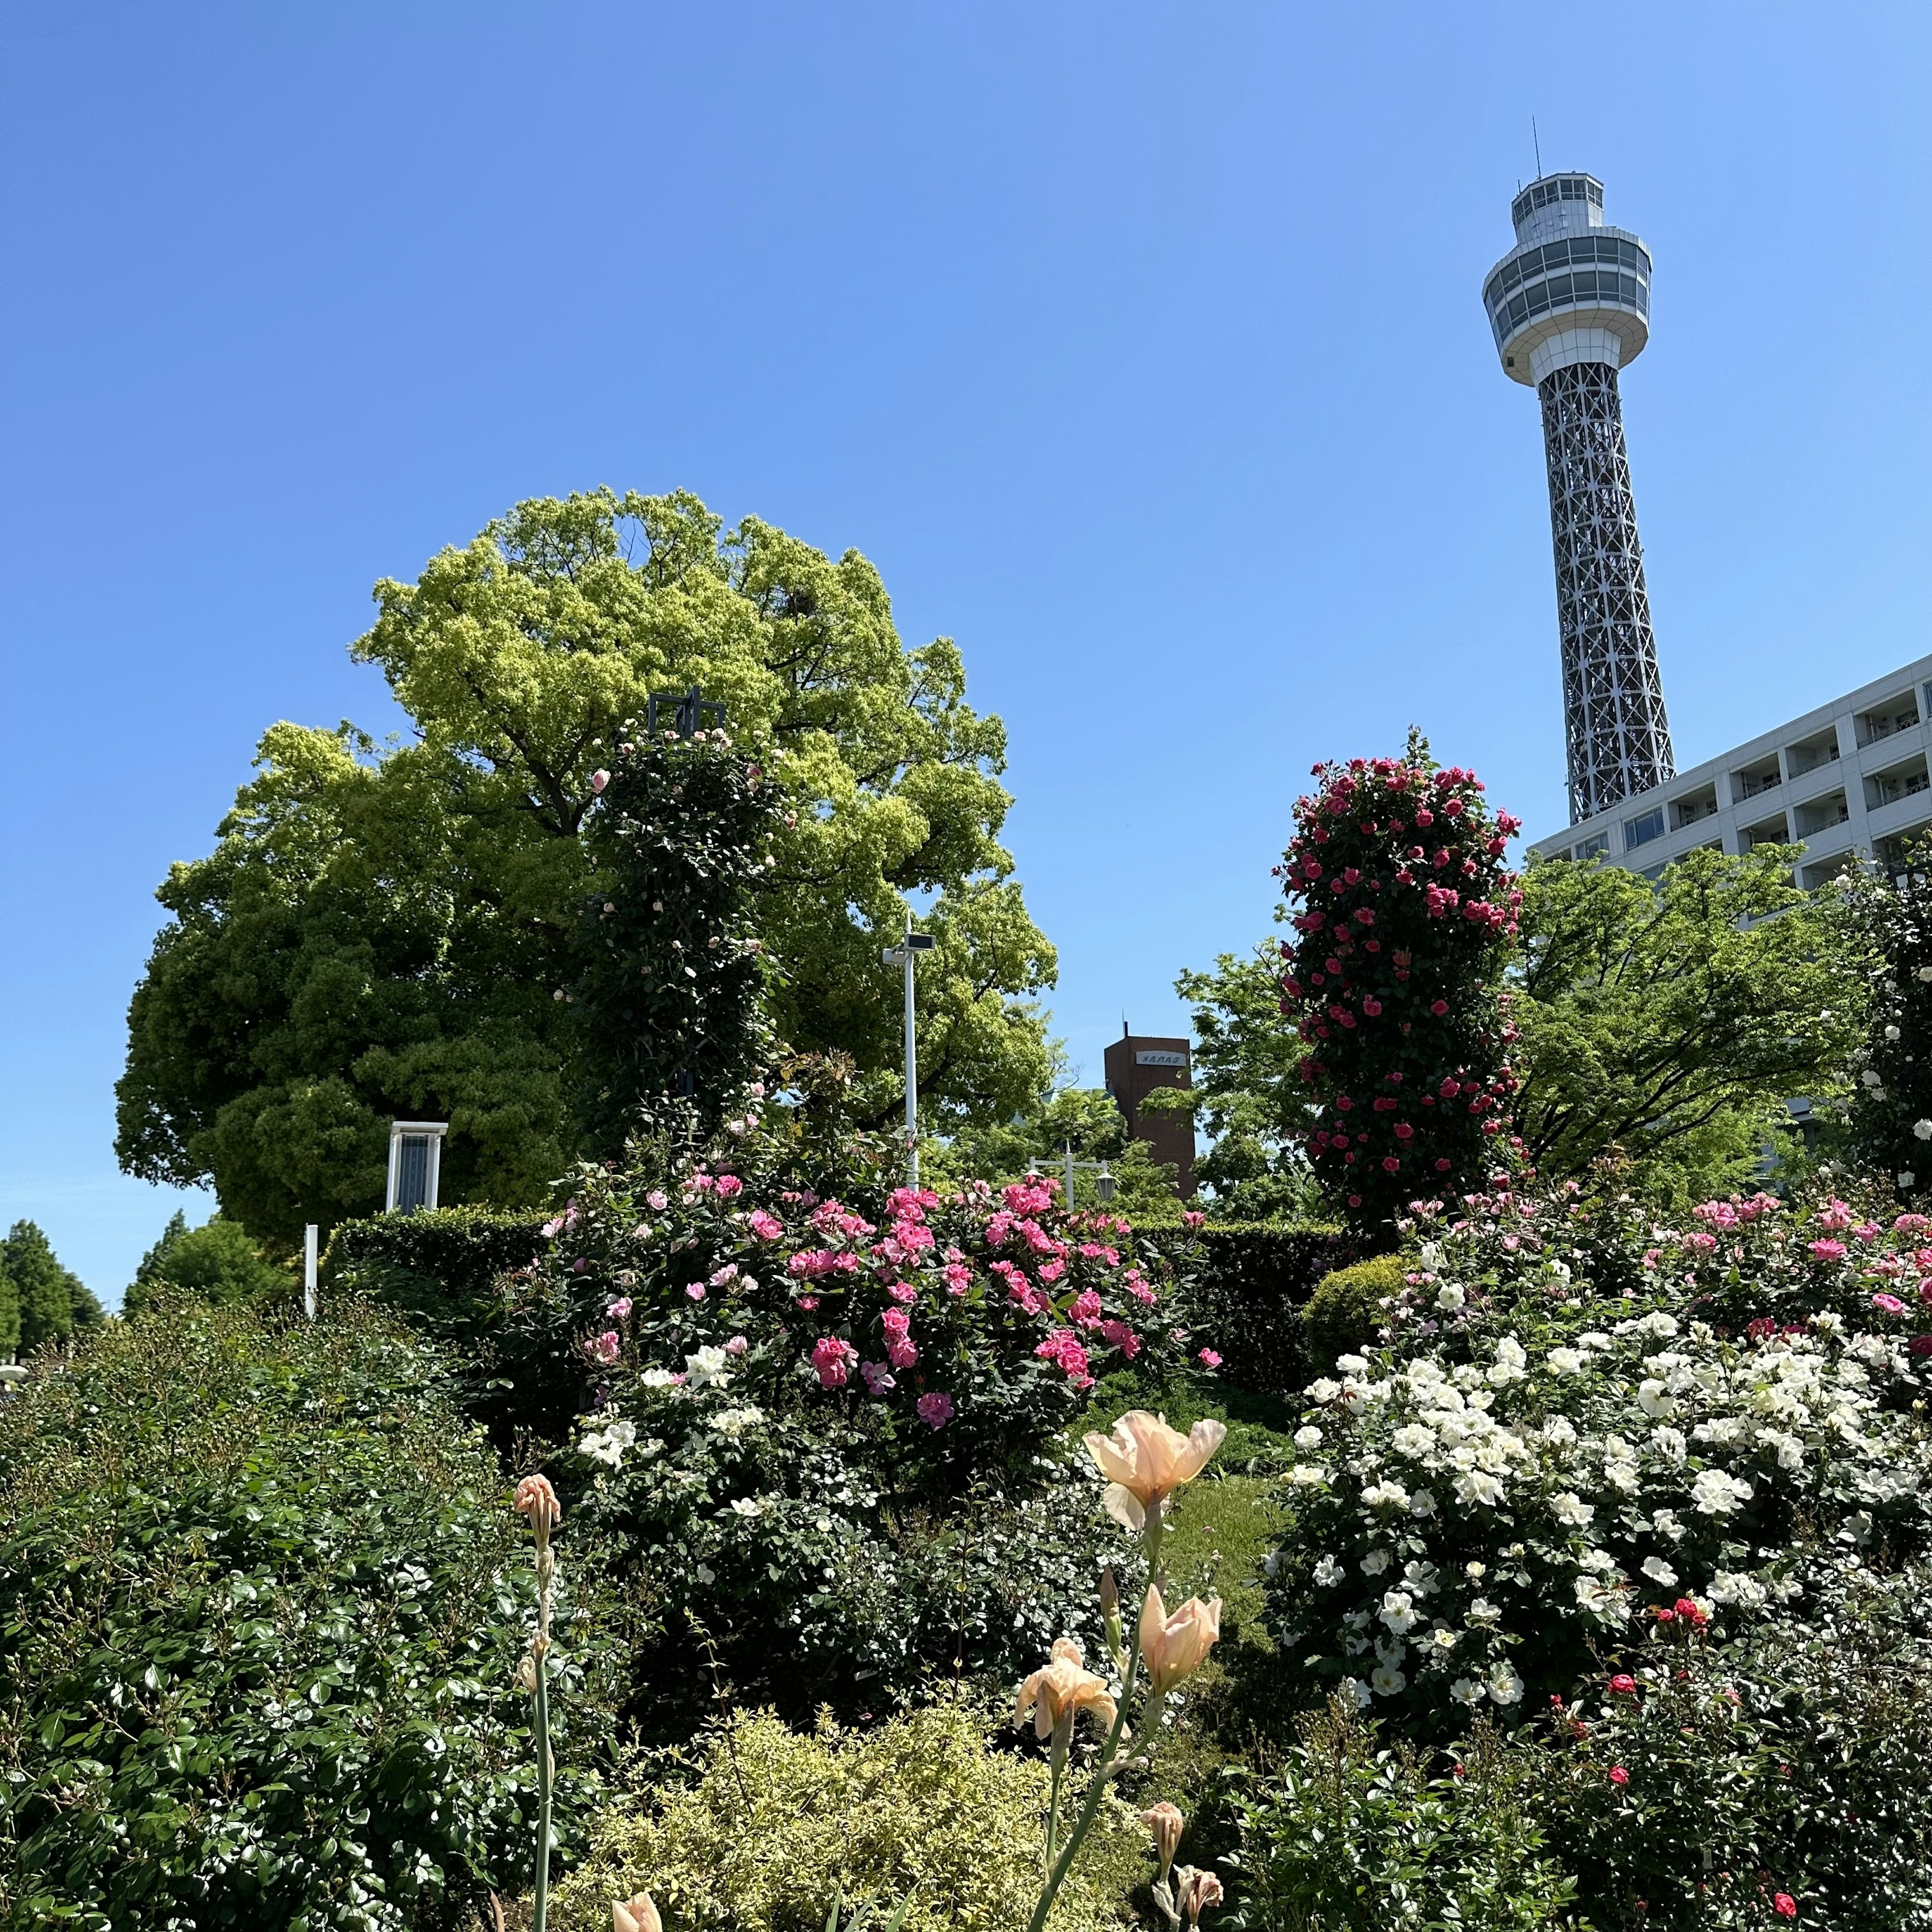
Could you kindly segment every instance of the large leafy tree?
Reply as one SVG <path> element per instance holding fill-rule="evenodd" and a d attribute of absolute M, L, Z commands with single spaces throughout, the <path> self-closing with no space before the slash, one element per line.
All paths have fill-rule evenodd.
<path fill-rule="evenodd" d="M 158 896 L 170 914 L 132 1003 L 117 1146 L 124 1168 L 159 1181 L 214 1183 L 226 1214 L 267 1240 L 292 1243 L 304 1220 L 328 1223 L 380 1201 L 391 1117 L 448 1118 L 445 1198 L 534 1202 L 580 1149 L 581 1124 L 570 1077 L 575 1011 L 566 1000 L 590 864 L 580 832 L 623 721 L 644 714 L 651 692 L 698 686 L 726 706 L 733 739 L 783 786 L 788 807 L 757 914 L 774 967 L 772 1023 L 798 1049 L 850 1058 L 861 1117 L 883 1126 L 898 1104 L 898 1007 L 878 952 L 916 897 L 938 946 L 920 964 L 921 1096 L 936 1126 L 1011 1116 L 1049 1084 L 1052 1058 L 1031 998 L 1053 982 L 1054 953 L 1028 916 L 1000 834 L 1004 729 L 967 706 L 962 656 L 950 639 L 906 649 L 877 571 L 855 551 L 835 560 L 753 518 L 730 532 L 694 498 L 598 493 L 522 503 L 466 546 L 439 554 L 414 584 L 380 583 L 376 623 L 353 650 L 380 668 L 416 727 L 415 742 L 382 747 L 357 730 L 274 726 L 208 857 L 174 867 Z"/>
<path fill-rule="evenodd" d="M 66 1340 L 77 1329 L 98 1326 L 104 1315 L 100 1303 L 80 1280 L 59 1262 L 44 1232 L 35 1222 L 25 1220 L 15 1222 L 0 1245 L 0 1272 L 8 1284 L 18 1322 L 14 1346 L 25 1355 L 48 1343 Z"/>
<path fill-rule="evenodd" d="M 1538 1168 L 1551 1176 L 1580 1176 L 1615 1144 L 1630 1159 L 1640 1186 L 1659 1198 L 1698 1193 L 1745 1178 L 1785 1113 L 1786 1097 L 1831 1091 L 1858 1033 L 1864 998 L 1861 944 L 1838 891 L 1806 894 L 1792 880 L 1789 850 L 1763 848 L 1742 857 L 1700 850 L 1676 862 L 1654 884 L 1618 867 L 1559 861 L 1534 862 L 1523 876 L 1522 949 L 1511 976 L 1523 1083 L 1514 1104 L 1516 1130 Z"/>
<path fill-rule="evenodd" d="M 239 1225 L 218 1214 L 199 1227 L 190 1228 L 184 1214 L 178 1210 L 171 1216 L 160 1239 L 144 1256 L 123 1298 L 122 1312 L 130 1317 L 149 1308 L 157 1288 L 165 1283 L 214 1306 L 229 1306 L 286 1288 L 292 1279 L 287 1271 L 264 1257 L 256 1244 Z"/>
<path fill-rule="evenodd" d="M 1318 1208 L 1313 1178 L 1300 1146 L 1314 1118 L 1313 1105 L 1300 1072 L 1307 1048 L 1283 1015 L 1281 978 L 1282 947 L 1269 939 L 1246 955 L 1220 954 L 1211 970 L 1185 970 L 1175 980 L 1176 991 L 1190 1004 L 1194 1040 L 1192 1088 L 1157 1089 L 1142 1101 L 1146 1108 L 1186 1112 L 1212 1139 L 1208 1152 L 1196 1161 L 1196 1178 L 1209 1190 L 1216 1218 L 1256 1220 L 1304 1216 Z"/>

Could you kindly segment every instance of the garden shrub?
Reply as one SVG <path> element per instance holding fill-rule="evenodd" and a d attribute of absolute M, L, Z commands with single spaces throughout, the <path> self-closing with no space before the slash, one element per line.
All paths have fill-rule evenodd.
<path fill-rule="evenodd" d="M 1358 1231 L 1380 1234 L 1420 1193 L 1460 1194 L 1484 1178 L 1515 1079 L 1502 1054 L 1513 1034 L 1498 1000 L 1501 974 L 1522 896 L 1502 858 L 1516 820 L 1488 812 L 1473 772 L 1435 768 L 1423 741 L 1413 734 L 1406 756 L 1316 766 L 1319 791 L 1295 802 L 1296 830 L 1281 869 L 1288 895 L 1302 900 L 1281 986 L 1308 1052 L 1301 1068 L 1317 1112 L 1305 1149 L 1318 1181 Z"/>
<path fill-rule="evenodd" d="M 0 1416 L 0 1922 L 359 1929 L 458 1924 L 490 1888 L 520 1889 L 532 1856 L 534 1770 L 525 1700 L 512 1679 L 532 1616 L 532 1570 L 492 1456 L 452 1406 L 448 1373 L 434 1353 L 372 1312 L 344 1303 L 317 1326 L 185 1302 L 87 1337 L 70 1363 L 34 1377 Z M 606 1630 L 597 1598 L 580 1592 L 562 1618 L 559 1817 L 568 1846 L 609 1746 Z M 585 1572 L 566 1538 L 565 1585 Z"/>
<path fill-rule="evenodd" d="M 463 1371 L 461 1394 L 466 1408 L 506 1442 L 520 1426 L 551 1442 L 562 1439 L 582 1402 L 583 1376 L 566 1356 L 568 1311 L 550 1328 L 534 1317 L 532 1265 L 544 1248 L 544 1216 L 535 1211 L 462 1207 L 370 1217 L 340 1225 L 332 1236 L 323 1268 L 323 1289 L 332 1307 L 339 1295 L 362 1296 L 406 1318 L 411 1327 L 443 1346 Z"/>
<path fill-rule="evenodd" d="M 1355 1251 L 1352 1238 L 1330 1226 L 1210 1222 L 1192 1230 L 1181 1224 L 1136 1224 L 1136 1238 L 1164 1249 L 1172 1244 L 1184 1270 L 1186 1303 L 1192 1323 L 1210 1337 L 1223 1360 L 1220 1373 L 1238 1386 L 1271 1395 L 1298 1390 L 1310 1373 L 1304 1331 L 1304 1309 L 1318 1280 Z"/>
<path fill-rule="evenodd" d="M 1403 1711 L 1420 1734 L 1452 1727 L 1461 1708 L 1485 1704 L 1515 1714 L 1589 1677 L 1594 1647 L 1616 1642 L 1636 1614 L 1692 1599 L 1721 1638 L 1740 1636 L 1766 1618 L 1802 1619 L 1832 1571 L 1840 1535 L 1876 1559 L 1916 1553 L 1932 1528 L 1932 1452 L 1912 1306 L 1886 1288 L 1928 1229 L 1912 1216 L 1885 1230 L 1834 1202 L 1795 1229 L 1774 1202 L 1706 1204 L 1699 1216 L 1722 1234 L 1658 1238 L 1638 1262 L 1651 1286 L 1645 1295 L 1606 1298 L 1590 1293 L 1538 1238 L 1538 1204 L 1471 1196 L 1460 1226 L 1436 1228 L 1393 1315 L 1394 1346 L 1343 1358 L 1310 1387 L 1288 1538 L 1274 1561 L 1272 1604 L 1283 1648 L 1306 1661 L 1312 1686 L 1342 1678 L 1358 1699 Z M 1712 1300 L 1672 1247 L 1721 1258 L 1740 1228 L 1769 1224 L 1790 1274 L 1758 1286 L 1782 1310 L 1726 1333 L 1690 1310 Z M 1828 1232 L 1805 1241 L 1817 1223 L 1852 1234 L 1852 1248 Z"/>
<path fill-rule="evenodd" d="M 664 1782 L 598 1820 L 590 1857 L 552 1898 L 550 1922 L 560 1932 L 605 1932 L 613 1901 L 649 1888 L 670 1932 L 821 1932 L 836 1898 L 870 1907 L 866 1923 L 884 1924 L 910 1896 L 904 1932 L 1006 1932 L 1025 1924 L 1038 1894 L 1048 1785 L 1043 1762 L 988 1746 L 986 1720 L 961 1702 L 946 1699 L 864 1731 L 845 1731 L 825 1718 L 809 1736 L 790 1730 L 770 1714 L 740 1711 L 698 1742 L 687 1782 Z M 1125 1899 L 1133 1886 L 1150 1875 L 1148 1834 L 1127 1805 L 1112 1795 L 1049 1922 L 1051 1932 L 1096 1932 L 1126 1922 Z"/>
<path fill-rule="evenodd" d="M 1760 1626 L 1721 1647 L 1694 1618 L 1672 1612 L 1610 1653 L 1588 1694 L 1548 1714 L 1553 1746 L 1540 1749 L 1535 1805 L 1597 1926 L 1682 1932 L 1710 1927 L 1773 1926 L 1788 1916 L 1840 1932 L 1922 1932 L 1932 1924 L 1932 1819 L 1924 1797 L 1924 1766 L 1932 1749 L 1932 1645 L 1923 1632 L 1927 1570 L 1876 1575 L 1849 1545 L 1843 1545 L 1802 1617 Z"/>
<path fill-rule="evenodd" d="M 1278 1770 L 1233 1779 L 1240 1849 L 1228 1862 L 1237 1869 L 1238 1910 L 1227 1923 L 1256 1932 L 1368 1932 L 1398 1925 L 1422 1932 L 1520 1932 L 1577 1924 L 1575 1882 L 1548 1854 L 1544 1832 L 1528 1808 L 1534 1786 L 1533 1761 L 1482 1724 L 1452 1760 L 1433 1767 L 1429 1755 L 1404 1742 L 1384 1743 L 1377 1726 L 1362 1721 L 1351 1699 L 1340 1698 L 1306 1719 Z"/>
<path fill-rule="evenodd" d="M 1157 1255 L 1137 1257 L 1124 1221 L 1064 1213 L 1048 1183 L 886 1194 L 871 1212 L 780 1184 L 772 1141 L 744 1117 L 728 1167 L 699 1162 L 664 1186 L 598 1168 L 582 1172 L 571 1205 L 550 1223 L 544 1293 L 581 1312 L 570 1356 L 591 1377 L 579 1455 L 584 1510 L 619 1538 L 650 1584 L 659 1649 L 638 1658 L 641 1723 L 689 1724 L 661 1689 L 688 1680 L 692 1618 L 710 1634 L 738 1691 L 801 1715 L 823 1700 L 847 1712 L 890 1707 L 936 1670 L 1003 1678 L 1064 1628 L 1094 1631 L 1099 1570 L 1119 1538 L 1094 1507 L 1094 1479 L 1058 1439 L 1104 1368 L 1126 1361 L 1172 1367 L 1180 1353 L 1170 1268 Z"/>
<path fill-rule="evenodd" d="M 1359 1352 L 1373 1346 L 1386 1320 L 1384 1304 L 1402 1289 L 1407 1264 L 1400 1255 L 1384 1255 L 1363 1261 L 1324 1275 L 1310 1299 L 1304 1317 L 1306 1358 L 1318 1369 L 1326 1372 L 1341 1354 Z"/>

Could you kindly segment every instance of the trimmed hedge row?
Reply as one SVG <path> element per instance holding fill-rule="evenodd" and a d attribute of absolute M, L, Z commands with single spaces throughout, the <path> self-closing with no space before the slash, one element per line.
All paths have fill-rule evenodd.
<path fill-rule="evenodd" d="M 1238 1386 L 1264 1394 L 1286 1395 L 1303 1388 L 1312 1374 L 1304 1333 L 1304 1310 L 1323 1277 L 1359 1258 L 1360 1244 L 1342 1229 L 1321 1225 L 1210 1222 L 1191 1233 L 1178 1224 L 1136 1224 L 1136 1233 L 1177 1252 L 1191 1240 L 1199 1252 L 1187 1268 L 1190 1324 L 1202 1331 L 1223 1358 L 1222 1377 Z"/>
<path fill-rule="evenodd" d="M 332 1236 L 322 1270 L 325 1293 L 363 1298 L 404 1316 L 412 1327 L 441 1344 L 462 1367 L 464 1406 L 506 1447 L 521 1429 L 560 1441 L 583 1405 L 584 1380 L 565 1312 L 548 1306 L 544 1280 L 533 1266 L 544 1247 L 541 1212 L 464 1207 L 377 1216 L 339 1225 Z"/>

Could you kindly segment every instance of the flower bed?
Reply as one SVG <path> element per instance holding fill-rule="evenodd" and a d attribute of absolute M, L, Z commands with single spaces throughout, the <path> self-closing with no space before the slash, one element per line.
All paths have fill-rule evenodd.
<path fill-rule="evenodd" d="M 1932 1455 L 1922 1415 L 1924 1384 L 1905 1298 L 1873 1286 L 1924 1236 L 1915 1216 L 1879 1228 L 1834 1201 L 1808 1220 L 1768 1200 L 1707 1204 L 1688 1236 L 1660 1229 L 1637 1261 L 1646 1293 L 1600 1296 L 1558 1252 L 1574 1228 L 1565 1204 L 1474 1196 L 1457 1222 L 1421 1216 L 1434 1235 L 1388 1312 L 1390 1342 L 1375 1354 L 1346 1356 L 1309 1388 L 1292 1536 L 1274 1564 L 1276 1624 L 1317 1677 L 1344 1680 L 1360 1702 L 1402 1703 L 1426 1727 L 1453 1724 L 1456 1706 L 1517 1711 L 1549 1694 L 1566 1694 L 1590 1671 L 1592 1648 L 1618 1642 L 1642 1619 L 1731 1633 L 1777 1606 L 1801 1605 L 1846 1547 L 1878 1559 L 1923 1549 L 1932 1522 Z M 1700 1315 L 1772 1306 L 1732 1328 Z M 1856 1250 L 1816 1228 L 1844 1225 Z"/>

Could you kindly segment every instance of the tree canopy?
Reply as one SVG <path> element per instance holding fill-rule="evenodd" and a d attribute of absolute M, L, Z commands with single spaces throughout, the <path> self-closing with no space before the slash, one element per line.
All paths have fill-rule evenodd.
<path fill-rule="evenodd" d="M 1837 892 L 1806 893 L 1792 880 L 1789 849 L 1764 847 L 1743 856 L 1695 851 L 1671 866 L 1654 884 L 1622 868 L 1558 860 L 1534 862 L 1524 875 L 1523 948 L 1512 974 L 1524 1082 L 1515 1103 L 1516 1130 L 1538 1168 L 1553 1176 L 1580 1175 L 1614 1144 L 1630 1157 L 1654 1192 L 1701 1193 L 1745 1179 L 1790 1097 L 1834 1086 L 1858 1028 L 1863 999 L 1858 944 Z"/>
<path fill-rule="evenodd" d="M 1003 845 L 1004 728 L 968 706 L 962 655 L 949 638 L 907 649 L 877 570 L 855 550 L 835 560 L 754 518 L 731 531 L 688 494 L 652 497 L 599 492 L 523 502 L 464 547 L 441 551 L 413 584 L 379 583 L 376 623 L 352 650 L 380 670 L 414 725 L 414 742 L 380 745 L 354 727 L 272 726 L 208 856 L 174 866 L 157 895 L 169 914 L 133 1000 L 116 1147 L 128 1171 L 157 1181 L 214 1184 L 224 1212 L 260 1238 L 292 1244 L 305 1220 L 331 1223 L 380 1200 L 390 1118 L 447 1118 L 444 1198 L 535 1202 L 580 1148 L 567 986 L 589 866 L 580 832 L 622 721 L 644 713 L 652 692 L 698 686 L 725 705 L 734 742 L 766 763 L 788 806 L 757 915 L 774 968 L 771 1020 L 794 1048 L 850 1057 L 861 1114 L 884 1125 L 898 1102 L 898 1010 L 879 940 L 898 934 L 914 898 L 938 946 L 920 964 L 921 1096 L 936 1128 L 1011 1116 L 1049 1084 L 1052 1058 L 1032 998 L 1053 982 L 1054 952 L 1030 919 Z"/>
<path fill-rule="evenodd" d="M 178 1210 L 171 1217 L 160 1238 L 143 1257 L 123 1298 L 122 1313 L 133 1316 L 148 1307 L 154 1288 L 164 1283 L 185 1291 L 213 1306 L 231 1306 L 289 1286 L 290 1275 L 266 1257 L 240 1224 L 217 1214 L 198 1228 L 189 1228 L 184 1214 Z"/>
<path fill-rule="evenodd" d="M 1300 1071 L 1306 1048 L 1282 1012 L 1280 945 L 1268 939 L 1246 955 L 1220 954 L 1211 971 L 1184 970 L 1175 980 L 1176 992 L 1191 1006 L 1194 1036 L 1192 1089 L 1157 1089 L 1142 1102 L 1147 1108 L 1185 1112 L 1212 1138 L 1210 1149 L 1196 1162 L 1196 1178 L 1211 1192 L 1216 1217 L 1252 1220 L 1302 1217 L 1316 1208 L 1313 1179 L 1299 1146 L 1315 1115 Z"/>
<path fill-rule="evenodd" d="M 64 1341 L 76 1330 L 97 1326 L 104 1317 L 101 1305 L 80 1278 L 59 1263 L 44 1232 L 33 1221 L 16 1221 L 0 1244 L 0 1354 L 28 1354 L 50 1342 Z"/>

